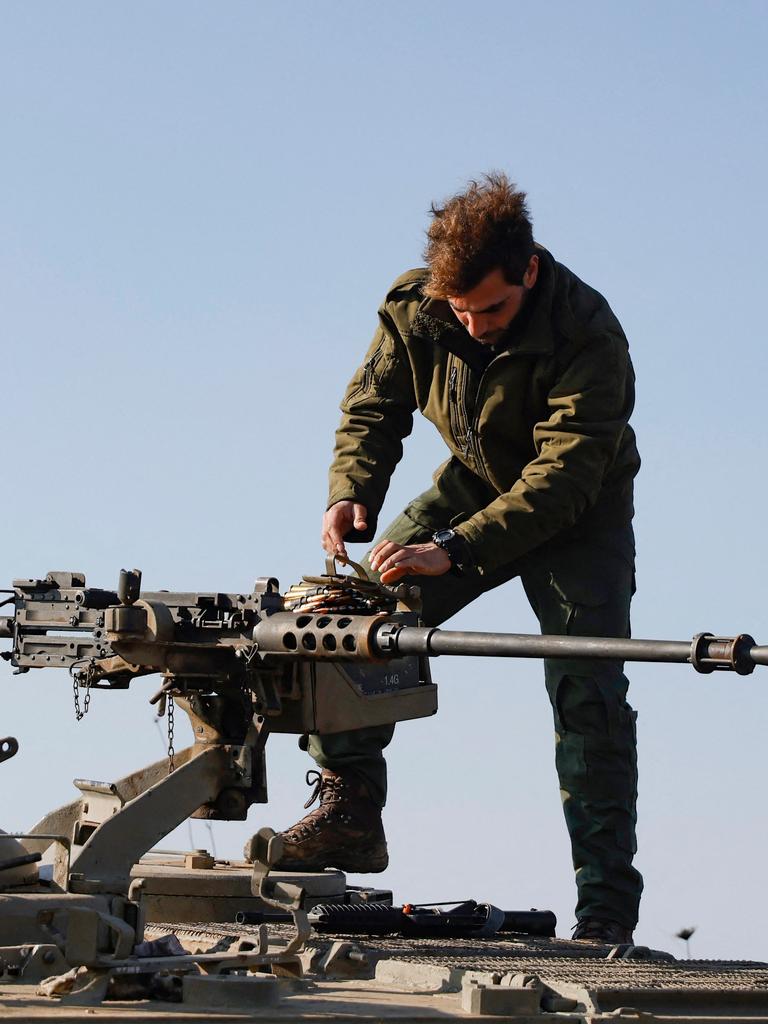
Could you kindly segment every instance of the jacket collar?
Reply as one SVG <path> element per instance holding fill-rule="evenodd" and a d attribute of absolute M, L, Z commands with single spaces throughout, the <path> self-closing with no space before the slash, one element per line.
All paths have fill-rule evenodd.
<path fill-rule="evenodd" d="M 552 310 L 556 272 L 555 261 L 549 252 L 542 247 L 536 246 L 539 257 L 539 273 L 536 285 L 527 301 L 533 305 L 523 314 L 525 318 L 516 332 L 514 320 L 509 333 L 509 340 L 499 349 L 498 354 L 545 354 L 553 352 L 555 343 L 552 326 Z M 457 355 L 471 365 L 476 362 L 477 344 L 458 321 L 446 300 L 425 298 L 420 304 L 411 325 L 411 335 L 440 345 Z M 480 361 L 484 366 L 487 361 L 481 355 Z"/>

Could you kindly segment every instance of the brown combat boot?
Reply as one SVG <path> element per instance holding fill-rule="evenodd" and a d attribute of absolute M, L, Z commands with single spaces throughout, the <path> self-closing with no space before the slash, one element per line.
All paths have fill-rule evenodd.
<path fill-rule="evenodd" d="M 358 776 L 341 774 L 325 768 L 320 772 L 307 772 L 307 784 L 315 784 L 315 789 L 305 805 L 306 809 L 319 797 L 320 805 L 295 824 L 280 834 L 284 844 L 284 856 L 273 867 L 279 871 L 318 871 L 332 867 L 348 872 L 375 873 L 383 871 L 388 865 L 387 845 L 381 818 L 381 808 L 374 803 L 364 782 Z"/>
<path fill-rule="evenodd" d="M 610 945 L 633 944 L 633 937 L 632 930 L 616 922 L 602 919 L 588 917 L 579 920 L 573 932 L 573 939 L 579 941 L 585 941 Z"/>

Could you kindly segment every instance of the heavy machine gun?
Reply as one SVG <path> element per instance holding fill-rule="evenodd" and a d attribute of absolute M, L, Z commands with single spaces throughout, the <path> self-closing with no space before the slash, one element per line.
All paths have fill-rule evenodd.
<path fill-rule="evenodd" d="M 167 717 L 179 706 L 190 718 L 194 740 L 192 746 L 111 785 L 77 782 L 84 797 L 44 818 L 34 831 L 68 836 L 75 851 L 70 887 L 128 892 L 131 867 L 166 834 L 191 816 L 243 821 L 251 804 L 268 800 L 264 750 L 269 732 L 326 733 L 429 716 L 437 711 L 437 689 L 430 679 L 429 658 L 442 654 L 531 658 L 578 658 L 690 663 L 699 673 L 728 669 L 744 675 L 768 663 L 768 646 L 759 646 L 746 634 L 728 638 L 699 633 L 691 642 L 460 632 L 423 627 L 418 619 L 418 589 L 404 584 L 392 590 L 369 580 L 358 566 L 358 576 L 340 575 L 332 559 L 324 576 L 307 578 L 283 594 L 275 578 L 258 578 L 251 593 L 141 592 L 141 572 L 122 570 L 116 591 L 88 587 L 83 573 L 51 572 L 43 579 L 16 580 L 7 602 L 14 605 L 14 614 L 0 618 L 0 636 L 12 640 L 12 651 L 2 653 L 19 672 L 48 667 L 66 667 L 72 675 L 78 716 L 85 713 L 93 689 L 124 689 L 141 676 L 160 673 L 163 683 L 150 700 Z"/>
<path fill-rule="evenodd" d="M 244 820 L 251 804 L 267 801 L 265 746 L 269 733 L 326 733 L 429 716 L 437 711 L 437 689 L 430 677 L 429 659 L 442 654 L 523 658 L 577 658 L 688 663 L 701 673 L 727 669 L 745 675 L 768 662 L 768 649 L 746 634 L 728 638 L 702 632 L 689 642 L 462 632 L 426 627 L 419 622 L 419 590 L 404 583 L 391 590 L 370 580 L 359 567 L 357 576 L 341 575 L 332 559 L 324 576 L 310 577 L 283 593 L 274 578 L 259 578 L 250 593 L 142 592 L 140 571 L 122 571 L 115 591 L 88 587 L 83 573 L 51 572 L 43 579 L 17 579 L 4 602 L 14 613 L 0 617 L 0 639 L 10 640 L 10 650 L 1 653 L 20 673 L 35 668 L 67 668 L 72 677 L 78 719 L 86 713 L 93 690 L 124 689 L 142 677 L 158 673 L 163 681 L 149 701 L 167 718 L 171 740 L 174 709 L 183 708 L 192 724 L 193 745 L 139 770 L 112 783 L 76 780 L 80 798 L 49 813 L 30 832 L 15 838 L 0 835 L 0 942 L 50 943 L 51 935 L 65 932 L 68 963 L 114 961 L 141 938 L 148 897 L 139 862 L 163 837 L 189 817 Z M 253 896 L 299 921 L 305 905 L 303 888 L 266 877 L 279 858 L 280 837 L 264 828 L 247 844 Z M 43 854 L 51 860 L 51 878 L 36 885 L 38 863 Z M 16 740 L 0 738 L 0 762 L 16 754 Z M 306 916 L 294 942 L 302 942 L 308 927 Z"/>

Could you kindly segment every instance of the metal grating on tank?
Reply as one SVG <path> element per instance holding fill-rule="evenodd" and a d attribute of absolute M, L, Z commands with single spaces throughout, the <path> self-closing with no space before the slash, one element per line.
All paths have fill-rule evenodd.
<path fill-rule="evenodd" d="M 689 988 L 719 990 L 759 990 L 768 992 L 768 967 L 764 964 L 705 961 L 651 963 L 576 957 L 551 956 L 544 958 L 525 956 L 441 956 L 427 957 L 417 954 L 397 955 L 393 959 L 409 964 L 448 967 L 459 970 L 504 974 L 511 973 L 539 974 L 544 980 L 549 976 L 556 976 L 558 981 L 590 987 L 673 989 Z"/>
<path fill-rule="evenodd" d="M 505 940 L 478 942 L 472 939 L 439 939 L 404 940 L 393 935 L 380 938 L 353 936 L 355 943 L 369 954 L 372 961 L 393 960 L 415 966 L 446 967 L 458 972 L 468 971 L 502 975 L 512 973 L 538 974 L 544 979 L 557 978 L 558 983 L 576 985 L 588 988 L 679 990 L 738 991 L 768 991 L 768 963 L 755 961 L 685 960 L 662 961 L 606 959 L 607 947 L 591 947 L 565 940 Z M 153 925 L 153 929 L 175 931 L 184 943 L 185 938 L 206 938 L 212 941 L 225 935 L 244 936 L 257 930 L 248 926 L 229 924 L 176 926 L 169 925 Z M 307 944 L 311 948 L 322 948 L 334 941 L 329 937 L 313 936 Z M 276 936 L 288 936 L 291 929 L 283 925 L 273 925 L 269 930 Z"/>

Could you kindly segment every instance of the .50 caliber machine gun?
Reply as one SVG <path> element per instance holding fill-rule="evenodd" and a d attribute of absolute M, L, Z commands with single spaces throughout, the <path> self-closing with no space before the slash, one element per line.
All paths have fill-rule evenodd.
<path fill-rule="evenodd" d="M 92 689 L 124 689 L 138 676 L 161 673 L 162 685 L 150 700 L 168 717 L 180 706 L 191 720 L 194 745 L 129 776 L 109 785 L 79 781 L 82 798 L 49 814 L 32 831 L 42 839 L 26 838 L 25 848 L 33 852 L 50 844 L 41 836 L 64 835 L 74 850 L 66 891 L 128 893 L 131 869 L 160 839 L 190 816 L 243 821 L 251 804 L 268 800 L 264 750 L 269 732 L 326 733 L 429 716 L 437 711 L 437 689 L 430 677 L 429 658 L 441 654 L 531 658 L 579 658 L 690 663 L 697 671 L 732 670 L 743 675 L 768 662 L 768 649 L 744 634 L 729 639 L 701 633 L 690 642 L 459 632 L 423 627 L 418 619 L 418 589 L 402 584 L 393 591 L 369 580 L 358 566 L 358 576 L 339 575 L 332 559 L 324 576 L 306 578 L 283 595 L 275 578 L 259 578 L 250 594 L 141 592 L 141 572 L 122 570 L 116 591 L 90 588 L 81 573 L 51 572 L 44 579 L 16 580 L 6 603 L 14 605 L 14 614 L 0 618 L 0 637 L 12 640 L 12 650 L 3 654 L 20 673 L 32 668 L 65 667 L 72 673 L 78 717 L 86 712 Z"/>

